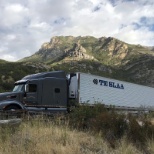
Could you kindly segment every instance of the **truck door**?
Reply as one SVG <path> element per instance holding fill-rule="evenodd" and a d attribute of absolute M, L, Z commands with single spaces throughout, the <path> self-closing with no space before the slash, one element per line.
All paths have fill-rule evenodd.
<path fill-rule="evenodd" d="M 26 93 L 26 97 L 25 101 L 27 105 L 37 105 L 39 103 L 38 100 L 39 87 L 39 83 L 38 80 L 32 80 L 34 81 L 30 81 L 28 84 L 27 92 Z"/>

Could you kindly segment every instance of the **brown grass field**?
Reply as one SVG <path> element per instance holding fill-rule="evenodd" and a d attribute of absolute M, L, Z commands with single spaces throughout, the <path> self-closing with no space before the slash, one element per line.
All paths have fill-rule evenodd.
<path fill-rule="evenodd" d="M 28 119 L 24 119 L 21 124 L 14 126 L 7 125 L 0 127 L 0 154 L 145 154 L 144 150 L 139 149 L 131 143 L 124 137 L 116 141 L 116 147 L 112 148 L 106 140 L 105 140 L 100 132 L 96 133 L 92 133 L 92 132 L 87 130 L 85 131 L 80 131 L 76 129 L 69 126 L 68 121 L 64 121 L 59 119 L 52 120 L 46 119 L 39 117 L 40 118 Z M 146 140 L 146 149 L 148 149 L 147 154 L 154 154 L 154 141 L 150 140 Z"/>

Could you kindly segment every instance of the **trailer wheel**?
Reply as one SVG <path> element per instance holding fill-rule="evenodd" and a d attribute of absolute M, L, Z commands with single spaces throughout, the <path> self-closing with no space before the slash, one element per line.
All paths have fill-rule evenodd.
<path fill-rule="evenodd" d="M 4 111 L 6 111 L 6 115 L 7 117 L 16 118 L 20 118 L 22 114 L 21 110 L 20 112 L 21 108 L 19 106 L 15 105 L 10 105 L 6 107 Z"/>

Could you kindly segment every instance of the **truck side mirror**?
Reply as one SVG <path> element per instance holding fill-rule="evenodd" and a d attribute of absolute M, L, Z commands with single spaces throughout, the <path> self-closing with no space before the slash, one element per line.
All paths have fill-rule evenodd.
<path fill-rule="evenodd" d="M 27 83 L 25 86 L 25 91 L 26 93 L 29 92 L 29 85 Z"/>

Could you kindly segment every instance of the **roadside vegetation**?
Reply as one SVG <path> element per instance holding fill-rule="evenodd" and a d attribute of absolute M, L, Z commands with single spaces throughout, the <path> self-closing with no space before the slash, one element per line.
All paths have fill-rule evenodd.
<path fill-rule="evenodd" d="M 36 73 L 40 72 L 47 71 L 44 67 L 38 64 L 37 65 L 34 63 L 29 63 L 13 62 L 8 62 L 0 60 L 0 90 L 1 94 L 3 92 L 13 91 L 12 90 L 14 86 L 14 83 L 18 80 L 22 79 L 23 77 L 27 75 Z"/>
<path fill-rule="evenodd" d="M 23 119 L 21 124 L 17 125 L 0 125 L 0 153 L 7 154 L 25 153 L 50 154 L 74 154 L 123 154 L 154 154 L 154 126 L 151 121 L 149 115 L 142 114 L 142 116 L 127 115 L 121 114 L 117 114 L 113 109 L 109 111 L 102 105 L 97 104 L 96 107 L 82 106 L 78 107 L 69 114 L 64 116 L 65 115 L 58 115 L 54 117 L 49 117 L 41 115 L 34 117 L 28 116 L 26 115 Z"/>

